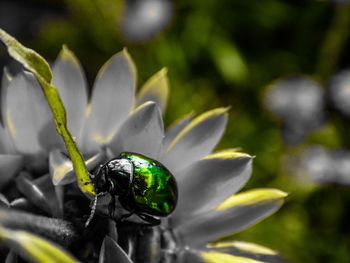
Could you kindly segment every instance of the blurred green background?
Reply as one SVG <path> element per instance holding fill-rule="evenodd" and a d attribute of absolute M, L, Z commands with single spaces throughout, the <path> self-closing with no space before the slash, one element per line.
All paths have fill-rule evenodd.
<path fill-rule="evenodd" d="M 297 179 L 292 170 L 287 173 L 284 167 L 284 156 L 296 154 L 310 144 L 320 144 L 330 148 L 349 148 L 350 120 L 329 107 L 327 111 L 328 121 L 322 128 L 313 132 L 298 145 L 285 145 L 280 136 L 281 122 L 262 107 L 264 88 L 273 81 L 286 75 L 301 74 L 310 76 L 324 86 L 329 76 L 341 69 L 348 67 L 350 60 L 349 38 L 350 20 L 350 6 L 323 1 L 287 0 L 283 1 L 271 0 L 238 1 L 234 0 L 172 0 L 172 10 L 166 14 L 171 21 L 162 32 L 140 42 L 127 38 L 121 29 L 122 23 L 126 23 L 124 1 L 108 0 L 25 0 L 0 0 L 0 26 L 26 45 L 36 50 L 50 61 L 54 61 L 64 43 L 77 55 L 86 71 L 91 86 L 99 68 L 114 54 L 126 46 L 137 65 L 139 86 L 162 67 L 167 67 L 171 86 L 170 102 L 164 119 L 167 126 L 179 117 L 192 111 L 199 113 L 219 106 L 231 106 L 229 122 L 223 139 L 216 149 L 240 147 L 243 151 L 255 156 L 253 174 L 245 189 L 260 187 L 276 187 L 289 193 L 286 203 L 276 214 L 246 231 L 235 235 L 235 239 L 255 242 L 277 250 L 289 262 L 350 262 L 350 188 L 340 185 L 320 185 Z M 0 49 L 0 67 L 4 66 L 9 60 L 4 49 Z M 138 1 L 130 0 L 132 4 Z"/>

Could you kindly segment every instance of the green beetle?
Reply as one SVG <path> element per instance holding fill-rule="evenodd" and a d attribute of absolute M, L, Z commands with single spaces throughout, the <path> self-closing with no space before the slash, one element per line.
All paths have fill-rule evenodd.
<path fill-rule="evenodd" d="M 167 168 L 159 162 L 143 155 L 129 152 L 122 152 L 119 157 L 109 161 L 100 167 L 95 175 L 91 177 L 96 193 L 95 203 L 93 206 L 91 215 L 86 224 L 88 225 L 95 211 L 96 199 L 98 195 L 109 193 L 112 198 L 108 209 L 111 215 L 114 211 L 115 197 L 117 197 L 120 203 L 130 214 L 123 216 L 123 219 L 134 214 L 138 215 L 142 219 L 151 225 L 157 225 L 161 223 L 159 217 L 166 217 L 175 209 L 178 198 L 177 184 L 175 178 Z"/>

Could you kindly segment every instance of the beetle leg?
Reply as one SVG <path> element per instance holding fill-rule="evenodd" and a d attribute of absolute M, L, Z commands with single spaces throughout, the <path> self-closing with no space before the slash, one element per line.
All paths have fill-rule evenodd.
<path fill-rule="evenodd" d="M 128 218 L 134 214 L 133 212 L 129 212 L 128 214 L 125 214 L 121 216 L 120 221 L 122 222 L 126 220 Z"/>
<path fill-rule="evenodd" d="M 159 218 L 154 217 L 150 215 L 140 213 L 138 214 L 137 214 L 141 219 L 145 221 L 151 226 L 153 226 L 160 225 L 161 221 Z"/>

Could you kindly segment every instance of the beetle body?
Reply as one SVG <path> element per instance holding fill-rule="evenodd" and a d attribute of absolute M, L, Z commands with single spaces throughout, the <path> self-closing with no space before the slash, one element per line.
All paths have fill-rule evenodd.
<path fill-rule="evenodd" d="M 157 161 L 140 154 L 126 152 L 122 152 L 118 158 L 113 159 L 102 165 L 96 175 L 94 184 L 98 193 L 105 192 L 111 194 L 112 199 L 117 196 L 122 206 L 131 213 L 134 213 L 151 224 L 158 224 L 161 222 L 153 217 L 164 217 L 168 215 L 175 209 L 178 197 L 177 185 L 174 177 L 166 167 Z"/>

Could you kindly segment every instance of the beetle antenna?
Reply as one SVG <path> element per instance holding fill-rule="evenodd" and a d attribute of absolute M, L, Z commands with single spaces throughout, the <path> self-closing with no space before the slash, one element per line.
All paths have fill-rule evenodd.
<path fill-rule="evenodd" d="M 86 222 L 85 225 L 85 227 L 88 227 L 95 214 L 97 205 L 97 200 L 100 195 L 103 195 L 103 193 L 99 193 L 97 194 L 96 194 L 94 198 L 93 203 L 89 217 Z"/>

